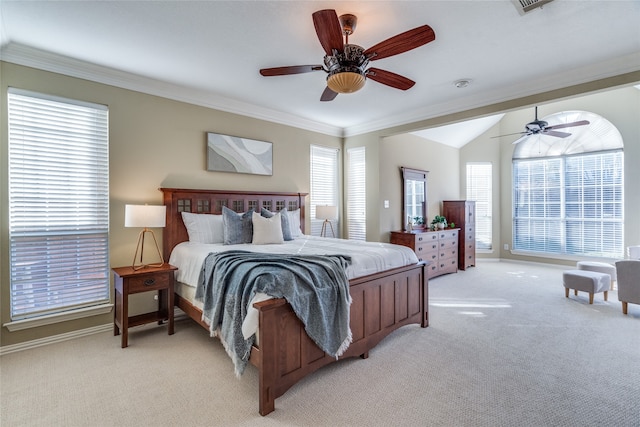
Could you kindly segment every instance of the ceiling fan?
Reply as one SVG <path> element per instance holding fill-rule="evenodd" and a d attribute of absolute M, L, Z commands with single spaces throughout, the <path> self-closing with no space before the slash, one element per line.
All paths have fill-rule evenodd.
<path fill-rule="evenodd" d="M 529 136 L 539 134 L 552 136 L 561 138 L 565 138 L 571 135 L 571 133 L 557 131 L 556 129 L 587 125 L 591 123 L 587 120 L 584 120 L 573 122 L 554 125 L 549 126 L 548 122 L 538 119 L 538 108 L 536 105 L 535 110 L 535 120 L 525 125 L 526 131 L 496 136 L 492 138 L 515 135 L 522 135 L 520 138 L 513 142 L 513 144 L 517 144 L 521 142 Z"/>
<path fill-rule="evenodd" d="M 312 17 L 318 38 L 325 52 L 324 65 L 307 65 L 289 66 L 261 69 L 260 74 L 264 76 L 276 76 L 305 73 L 315 71 L 323 71 L 327 73 L 327 86 L 321 97 L 320 101 L 331 101 L 340 93 L 352 93 L 362 88 L 367 78 L 388 86 L 402 90 L 406 90 L 414 86 L 415 82 L 405 77 L 392 72 L 372 67 L 367 68 L 370 61 L 378 60 L 405 52 L 416 48 L 435 40 L 435 33 L 430 26 L 424 25 L 402 33 L 381 42 L 367 49 L 354 44 L 349 44 L 349 37 L 356 29 L 357 17 L 351 14 L 345 14 L 338 17 L 336 11 L 332 9 L 325 9 L 313 13 Z"/>

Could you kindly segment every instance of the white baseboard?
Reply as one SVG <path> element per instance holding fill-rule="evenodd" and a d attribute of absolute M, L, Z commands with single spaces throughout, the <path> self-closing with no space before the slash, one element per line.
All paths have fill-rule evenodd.
<path fill-rule="evenodd" d="M 0 347 L 0 356 L 7 354 L 34 348 L 46 345 L 65 341 L 81 337 L 113 330 L 113 323 L 109 323 L 107 324 L 66 333 L 43 338 L 12 345 L 4 346 Z"/>

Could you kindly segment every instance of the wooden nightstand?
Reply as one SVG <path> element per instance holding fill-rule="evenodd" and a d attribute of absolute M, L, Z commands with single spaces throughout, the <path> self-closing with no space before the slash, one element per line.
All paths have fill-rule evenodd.
<path fill-rule="evenodd" d="M 128 328 L 157 321 L 159 325 L 168 319 L 168 334 L 172 335 L 174 331 L 174 272 L 178 268 L 165 263 L 162 267 L 148 267 L 136 271 L 131 267 L 123 267 L 113 268 L 114 276 L 115 309 L 114 316 L 114 335 L 122 334 L 121 344 L 122 348 L 128 347 Z M 128 315 L 128 295 L 147 291 L 158 291 L 158 311 L 130 317 Z"/>

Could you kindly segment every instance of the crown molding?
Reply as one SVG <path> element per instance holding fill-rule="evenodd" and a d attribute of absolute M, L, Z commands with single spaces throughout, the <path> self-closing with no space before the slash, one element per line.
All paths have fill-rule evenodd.
<path fill-rule="evenodd" d="M 504 87 L 499 91 L 486 91 L 438 104 L 432 104 L 421 109 L 417 109 L 413 113 L 387 116 L 383 119 L 345 128 L 344 137 L 349 137 L 405 125 L 460 112 L 520 99 L 579 85 L 629 74 L 634 79 L 633 73 L 640 72 L 640 53 L 634 53 L 625 56 L 559 73 L 552 76 L 546 76 L 530 81 L 524 85 L 520 83 Z M 624 84 L 632 84 L 632 80 Z"/>
<path fill-rule="evenodd" d="M 342 128 L 302 118 L 289 114 L 224 97 L 209 91 L 205 91 L 173 84 L 98 65 L 20 44 L 9 43 L 0 48 L 0 57 L 3 61 L 95 82 L 114 86 L 147 94 L 236 114 L 333 136 L 342 137 L 344 132 Z"/>
<path fill-rule="evenodd" d="M 204 107 L 337 137 L 349 137 L 419 122 L 460 112 L 516 100 L 569 87 L 640 71 L 640 52 L 632 54 L 529 81 L 527 84 L 516 84 L 503 87 L 500 91 L 486 91 L 415 110 L 412 114 L 403 113 L 345 128 L 337 127 L 221 96 L 215 93 L 173 84 L 98 65 L 20 44 L 10 43 L 0 48 L 0 58 L 4 61 L 131 90 Z"/>

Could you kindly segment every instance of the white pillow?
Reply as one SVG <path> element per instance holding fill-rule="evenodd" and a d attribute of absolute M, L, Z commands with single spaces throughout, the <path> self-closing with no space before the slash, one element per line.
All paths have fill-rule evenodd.
<path fill-rule="evenodd" d="M 299 237 L 303 235 L 301 228 L 300 214 L 300 210 L 299 208 L 293 211 L 286 211 L 289 218 L 289 223 L 292 237 L 295 238 Z"/>
<path fill-rule="evenodd" d="M 186 212 L 182 212 L 182 218 L 189 236 L 189 241 L 199 243 L 223 243 L 224 237 L 223 222 L 222 215 L 204 214 L 197 214 Z"/>
<path fill-rule="evenodd" d="M 268 244 L 280 244 L 284 243 L 282 228 L 282 221 L 280 217 L 281 213 L 278 213 L 269 218 L 263 217 L 258 213 L 254 212 L 252 216 L 253 228 L 253 236 L 252 243 L 257 245 Z"/>

